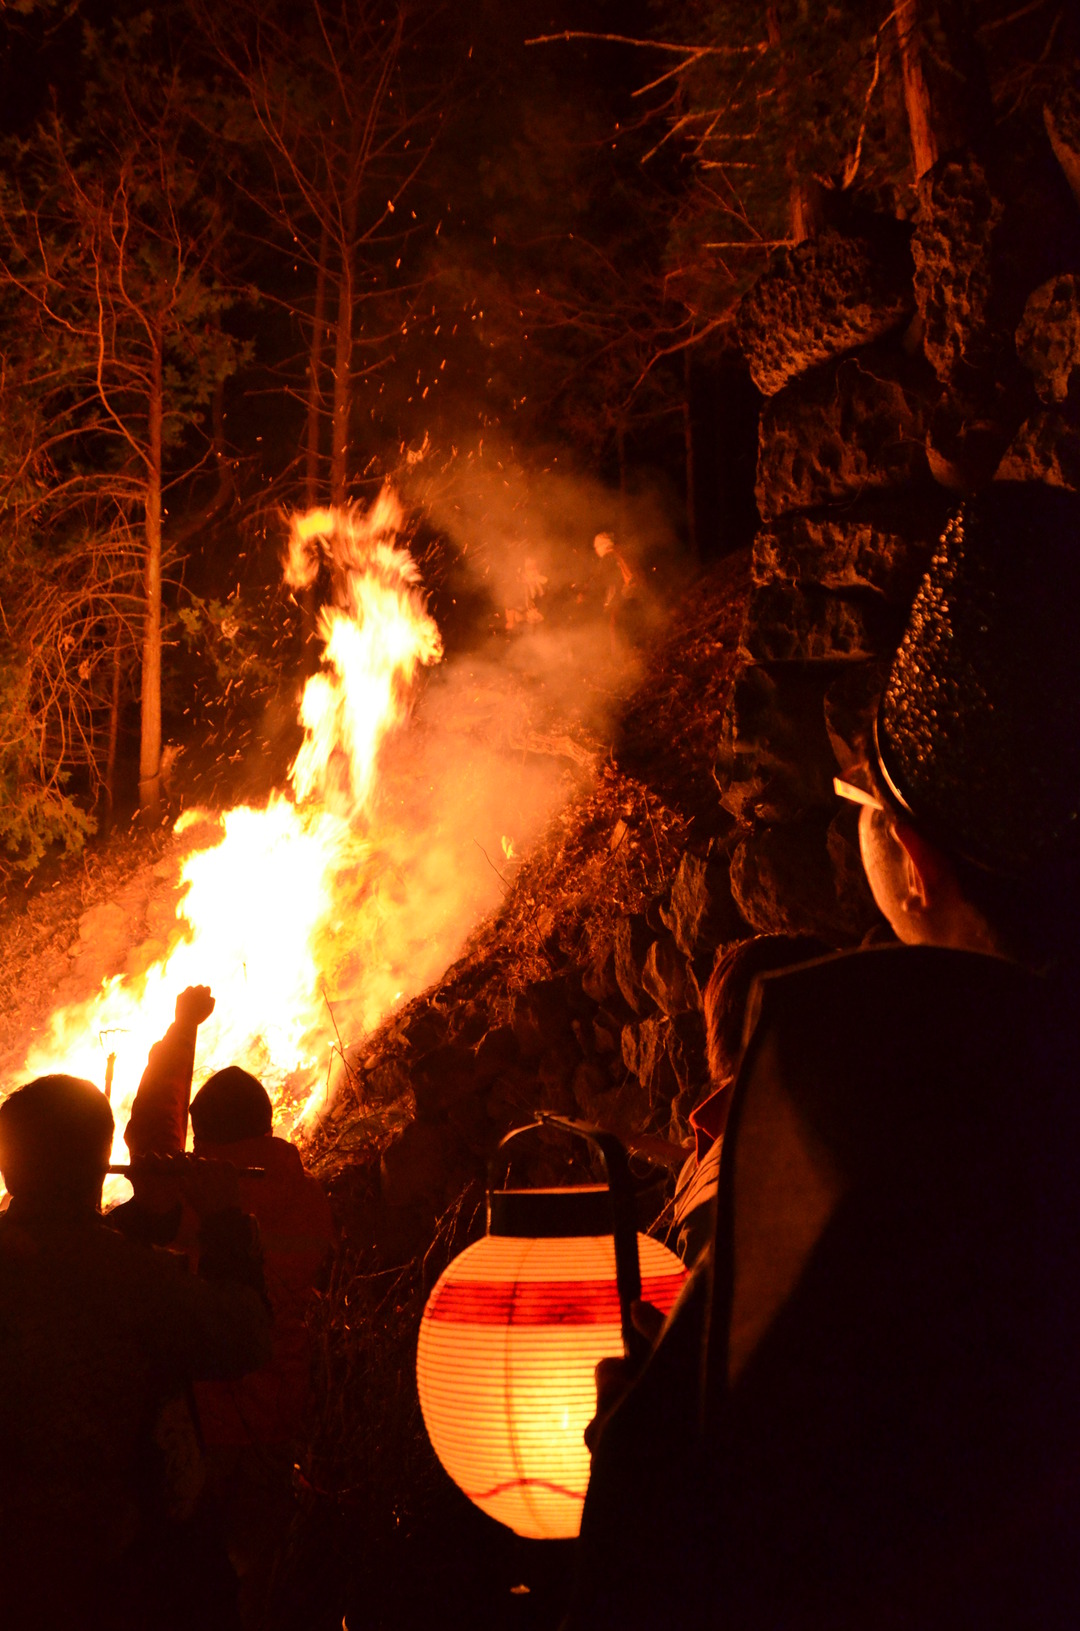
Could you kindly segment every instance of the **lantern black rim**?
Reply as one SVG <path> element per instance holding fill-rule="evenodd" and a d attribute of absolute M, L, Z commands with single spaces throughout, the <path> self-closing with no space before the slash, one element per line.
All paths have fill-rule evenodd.
<path fill-rule="evenodd" d="M 610 1190 L 605 1184 L 556 1188 L 506 1189 L 488 1191 L 488 1231 L 490 1235 L 524 1238 L 557 1238 L 579 1236 L 610 1236 L 613 1232 L 613 1215 Z"/>

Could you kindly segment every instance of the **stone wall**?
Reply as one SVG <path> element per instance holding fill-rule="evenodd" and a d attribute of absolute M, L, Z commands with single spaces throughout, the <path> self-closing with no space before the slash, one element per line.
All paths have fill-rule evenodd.
<path fill-rule="evenodd" d="M 862 758 L 877 694 L 921 573 L 948 514 L 962 496 L 995 478 L 1080 485 L 1080 210 L 1047 142 L 1038 150 L 1004 160 L 968 151 L 948 155 L 920 182 L 918 209 L 911 225 L 875 218 L 782 251 L 740 306 L 738 340 L 765 401 L 760 421 L 757 498 L 761 524 L 753 547 L 753 594 L 740 639 L 741 671 L 734 687 L 718 771 L 722 803 L 741 823 L 731 867 L 733 899 L 754 930 L 814 932 L 840 945 L 856 941 L 875 922 L 855 848 L 855 810 L 837 806 L 830 780 Z M 1060 130 L 1075 131 L 1063 111 Z"/>

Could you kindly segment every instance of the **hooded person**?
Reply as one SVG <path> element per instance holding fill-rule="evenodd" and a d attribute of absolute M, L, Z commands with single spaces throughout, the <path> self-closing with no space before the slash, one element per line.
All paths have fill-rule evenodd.
<path fill-rule="evenodd" d="M 311 1347 L 306 1318 L 335 1240 L 329 1204 L 318 1180 L 306 1173 L 297 1147 L 274 1134 L 271 1100 L 257 1077 L 234 1065 L 210 1075 L 189 1104 L 197 1028 L 215 1003 L 207 987 L 191 987 L 177 999 L 175 1024 L 153 1048 L 132 1108 L 126 1136 L 134 1165 L 184 1148 L 189 1112 L 195 1156 L 229 1164 L 238 1171 L 239 1198 L 260 1226 L 267 1293 L 273 1314 L 271 1362 L 238 1382 L 198 1384 L 195 1398 L 214 1491 L 223 1513 L 230 1555 L 241 1582 L 241 1605 L 249 1619 L 256 1618 L 275 1549 L 292 1511 L 292 1466 L 309 1390 Z M 111 1216 L 126 1233 L 177 1246 L 198 1262 L 198 1245 L 193 1216 L 176 1195 L 168 1175 L 134 1174 L 135 1198 Z"/>
<path fill-rule="evenodd" d="M 1080 1043 L 1075 1001 L 1080 914 L 1080 498 L 1060 490 L 1000 484 L 967 505 L 945 532 L 920 589 L 881 701 L 871 762 L 861 791 L 860 843 L 869 883 L 898 943 L 830 957 L 758 980 L 725 1135 L 712 1259 L 691 1279 L 641 1375 L 600 1433 L 582 1523 L 575 1627 L 661 1625 L 677 1609 L 680 1626 L 746 1631 L 854 1631 L 858 1627 L 1061 1631 L 1080 1622 L 1080 1302 Z"/>
<path fill-rule="evenodd" d="M 335 1240 L 328 1200 L 318 1180 L 307 1174 L 294 1144 L 273 1134 L 271 1102 L 260 1081 L 241 1067 L 231 1066 L 211 1075 L 193 1098 L 190 1111 L 195 1154 L 230 1162 L 240 1170 L 239 1193 L 259 1223 L 263 1244 L 267 1289 L 274 1315 L 273 1358 L 270 1366 L 233 1387 L 208 1386 L 197 1390 L 202 1427 L 208 1446 L 292 1446 L 307 1401 L 311 1353 L 305 1318 Z"/>

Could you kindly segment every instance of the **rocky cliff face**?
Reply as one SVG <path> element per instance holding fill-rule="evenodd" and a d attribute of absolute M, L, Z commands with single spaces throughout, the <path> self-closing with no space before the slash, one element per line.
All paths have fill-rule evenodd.
<path fill-rule="evenodd" d="M 741 823 L 730 870 L 736 904 L 753 929 L 814 931 L 839 944 L 858 938 L 874 921 L 855 851 L 852 812 L 837 813 L 828 782 L 861 759 L 885 662 L 900 634 L 915 587 L 947 515 L 963 496 L 995 478 L 1077 485 L 1080 472 L 1080 394 L 1072 384 L 1080 363 L 1079 211 L 1048 148 L 1018 157 L 961 151 L 947 155 L 921 180 L 916 214 L 908 228 L 881 219 L 783 251 L 741 305 L 737 328 L 744 355 L 765 400 L 760 422 L 757 501 L 762 523 L 753 547 L 752 582 L 717 771 L 722 803 Z M 1063 152 L 1071 124 L 1065 107 L 1052 130 Z"/>
<path fill-rule="evenodd" d="M 390 1232 L 419 1241 L 464 1184 L 480 1191 L 485 1163 L 501 1134 L 542 1107 L 602 1123 L 631 1141 L 647 1133 L 684 1138 L 688 1111 L 706 1090 L 702 993 L 717 950 L 753 933 L 812 934 L 837 947 L 855 944 L 878 922 L 857 855 L 855 811 L 837 804 L 830 782 L 862 759 L 877 696 L 924 565 L 952 508 L 993 476 L 1077 484 L 1080 449 L 1080 210 L 1048 141 L 1035 157 L 953 151 L 922 179 L 913 221 L 862 216 L 778 255 L 738 311 L 736 338 L 762 397 L 756 487 L 760 523 L 749 562 L 731 560 L 693 585 L 626 716 L 600 780 L 574 803 L 544 848 L 509 885 L 505 908 L 440 984 L 352 1063 L 352 1087 L 324 1135 L 323 1160 L 334 1171 L 351 1155 L 378 1164 L 377 1208 Z M 394 1104 L 396 1135 L 370 1137 L 371 1108 Z M 565 1150 L 533 1159 L 536 1174 L 565 1172 Z M 1063 109 L 1055 128 L 1059 147 L 1072 127 Z"/>

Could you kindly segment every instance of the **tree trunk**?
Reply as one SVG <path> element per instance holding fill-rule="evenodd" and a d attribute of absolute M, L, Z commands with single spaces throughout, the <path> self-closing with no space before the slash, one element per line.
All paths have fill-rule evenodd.
<path fill-rule="evenodd" d="M 797 243 L 817 235 L 824 225 L 822 186 L 812 178 L 800 177 L 795 172 L 793 156 L 789 154 L 788 166 L 789 184 L 789 209 L 790 233 L 793 241 Z"/>
<path fill-rule="evenodd" d="M 898 32 L 904 97 L 915 178 L 917 182 L 935 164 L 939 155 L 937 136 L 934 126 L 933 105 L 924 67 L 924 46 L 917 0 L 899 0 L 895 13 Z"/>
<path fill-rule="evenodd" d="M 147 819 L 156 818 L 160 808 L 161 692 L 162 476 L 162 430 L 163 410 L 162 337 L 159 329 L 154 335 L 148 408 L 148 438 L 145 501 L 145 620 L 141 675 L 141 722 L 139 792 L 140 813 Z"/>
<path fill-rule="evenodd" d="M 345 228 L 342 240 L 335 341 L 334 382 L 330 490 L 331 504 L 342 508 L 347 500 L 348 451 L 352 397 L 351 361 L 353 346 L 353 244 L 356 204 L 354 198 L 347 206 Z"/>
<path fill-rule="evenodd" d="M 819 232 L 823 224 L 822 189 L 813 178 L 801 176 L 798 168 L 796 138 L 788 143 L 785 154 L 785 171 L 788 181 L 788 236 L 793 243 L 799 243 Z M 775 2 L 766 7 L 767 36 L 770 47 L 778 49 L 782 43 L 778 6 Z M 781 67 L 778 76 L 778 94 L 783 104 L 789 103 L 787 87 L 790 72 L 781 59 Z"/>
<path fill-rule="evenodd" d="M 122 668 L 121 654 L 122 646 L 122 628 L 118 623 L 113 654 L 113 666 L 104 790 L 107 826 L 111 828 L 115 807 Z"/>
<path fill-rule="evenodd" d="M 328 234 L 324 224 L 321 234 L 315 294 L 313 327 L 309 353 L 308 373 L 309 377 L 306 436 L 305 507 L 312 510 L 318 504 L 320 433 L 322 395 L 321 388 L 322 351 L 324 343 L 327 263 L 329 246 Z"/>
<path fill-rule="evenodd" d="M 692 366 L 690 352 L 688 348 L 684 352 L 684 377 L 683 422 L 686 493 L 686 518 L 689 549 L 694 560 L 699 559 L 699 545 L 692 392 Z"/>
<path fill-rule="evenodd" d="M 907 114 L 915 180 L 919 181 L 944 153 L 967 143 L 993 122 L 992 102 L 976 40 L 949 0 L 898 0 L 895 10 L 905 106 Z"/>

